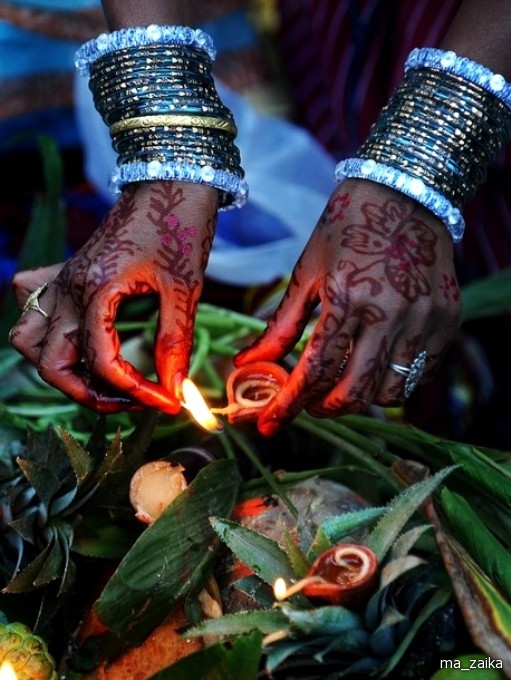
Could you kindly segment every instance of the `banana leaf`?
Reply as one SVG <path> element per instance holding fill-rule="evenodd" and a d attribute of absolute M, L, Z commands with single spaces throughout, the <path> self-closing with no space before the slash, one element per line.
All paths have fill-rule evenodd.
<path fill-rule="evenodd" d="M 473 558 L 490 578 L 494 584 L 498 587 L 511 604 L 511 564 L 510 553 L 502 544 L 488 529 L 471 507 L 467 500 L 461 496 L 446 489 L 443 489 L 440 497 L 445 515 L 457 538 L 469 552 Z"/>
<path fill-rule="evenodd" d="M 234 505 L 240 481 L 236 463 L 232 460 L 220 460 L 208 464 L 154 523 L 144 530 L 111 577 L 92 610 L 108 631 L 104 635 L 87 640 L 77 654 L 75 662 L 79 665 L 94 666 L 101 658 L 112 657 L 129 647 L 140 643 L 160 623 L 182 597 L 199 592 L 210 575 L 218 539 L 208 519 L 213 515 L 222 514 L 229 515 Z"/>

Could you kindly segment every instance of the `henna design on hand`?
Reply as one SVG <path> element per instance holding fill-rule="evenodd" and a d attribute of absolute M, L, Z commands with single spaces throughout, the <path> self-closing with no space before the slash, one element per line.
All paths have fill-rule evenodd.
<path fill-rule="evenodd" d="M 38 368 L 42 377 L 78 401 L 98 411 L 107 412 L 137 408 L 143 404 L 174 413 L 179 409 L 179 401 L 173 389 L 172 376 L 187 368 L 193 340 L 193 324 L 214 232 L 218 202 L 217 192 L 208 187 L 166 181 L 128 185 L 99 228 L 87 242 L 54 276 L 54 309 L 49 322 L 37 333 L 37 348 L 27 332 L 19 347 Z M 159 384 L 149 381 L 120 355 L 120 341 L 115 324 L 118 308 L 126 297 L 154 292 L 160 296 L 160 322 L 163 310 L 168 330 L 159 328 L 155 345 L 155 362 L 160 380 Z M 161 358 L 167 350 L 171 353 L 171 359 Z M 169 366 L 168 379 L 162 380 Z"/>
<path fill-rule="evenodd" d="M 410 202 L 388 200 L 381 207 L 372 203 L 366 203 L 360 208 L 365 218 L 364 223 L 347 225 L 343 230 L 344 236 L 341 242 L 342 246 L 368 258 L 352 278 L 353 285 L 357 285 L 364 280 L 370 282 L 373 295 L 380 293 L 384 287 L 381 281 L 369 275 L 377 268 L 383 266 L 384 272 L 384 281 L 388 281 L 392 287 L 410 302 L 415 302 L 421 296 L 429 295 L 431 291 L 427 271 L 436 261 L 435 249 L 437 242 L 437 238 L 433 230 L 421 220 L 415 217 Z"/>
<path fill-rule="evenodd" d="M 443 274 L 443 281 L 439 288 L 443 291 L 444 299 L 450 299 L 456 302 L 460 301 L 461 296 L 459 287 L 456 278 L 447 274 Z"/>

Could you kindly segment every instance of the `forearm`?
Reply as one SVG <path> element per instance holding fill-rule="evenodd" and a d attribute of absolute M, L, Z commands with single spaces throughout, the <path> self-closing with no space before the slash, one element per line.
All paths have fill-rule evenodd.
<path fill-rule="evenodd" d="M 102 0 L 102 5 L 110 31 L 135 26 L 146 26 L 151 24 L 192 25 L 193 5 L 189 0 Z"/>
<path fill-rule="evenodd" d="M 494 71 L 503 75 L 507 80 L 511 80 L 511 3 L 507 0 L 464 0 L 441 46 L 443 49 L 455 51 L 459 56 L 467 57 L 484 65 Z"/>

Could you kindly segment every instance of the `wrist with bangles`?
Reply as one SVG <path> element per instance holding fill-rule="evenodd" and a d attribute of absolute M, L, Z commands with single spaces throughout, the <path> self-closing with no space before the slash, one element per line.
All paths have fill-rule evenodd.
<path fill-rule="evenodd" d="M 235 140 L 237 130 L 231 111 L 220 101 L 211 71 L 215 51 L 212 39 L 201 30 L 180 26 L 151 26 L 117 30 L 89 41 L 76 52 L 75 63 L 78 71 L 88 78 L 95 106 L 109 129 L 113 147 L 117 154 L 117 166 L 111 175 L 110 188 L 118 194 L 127 183 L 160 180 L 169 180 L 208 184 L 220 192 L 219 209 L 243 206 L 247 198 L 248 189 Z"/>
<path fill-rule="evenodd" d="M 464 231 L 463 207 L 474 195 L 478 187 L 485 181 L 487 172 L 499 152 L 511 138 L 511 86 L 502 76 L 467 58 L 459 57 L 454 52 L 422 47 L 411 52 L 405 64 L 405 77 L 373 126 L 367 139 L 358 150 L 354 158 L 345 159 L 338 163 L 335 173 L 338 182 L 351 178 L 362 178 L 388 186 L 419 202 L 444 223 L 454 242 L 460 241 Z"/>

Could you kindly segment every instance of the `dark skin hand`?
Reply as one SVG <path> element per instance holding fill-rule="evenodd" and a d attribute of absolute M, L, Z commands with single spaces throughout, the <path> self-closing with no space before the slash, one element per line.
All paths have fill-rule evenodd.
<path fill-rule="evenodd" d="M 34 309 L 24 312 L 10 334 L 11 344 L 36 366 L 43 379 L 76 401 L 96 411 L 106 413 L 148 406 L 173 414 L 179 411 L 179 384 L 187 371 L 192 345 L 194 319 L 203 284 L 203 274 L 209 255 L 216 221 L 218 192 L 210 187 L 186 183 L 148 182 L 126 187 L 121 197 L 107 216 L 103 225 L 67 263 L 18 273 L 12 282 L 19 306 L 23 307 L 30 293 L 45 282 L 52 282 L 38 300 L 48 319 Z M 154 358 L 158 384 L 146 379 L 135 367 L 123 360 L 115 320 L 120 303 L 126 298 L 156 292 L 160 301 L 158 326 L 155 341 Z"/>
<path fill-rule="evenodd" d="M 320 305 L 320 313 L 312 335 L 287 383 L 261 413 L 257 425 L 263 434 L 272 435 L 304 409 L 316 417 L 331 417 L 345 413 L 365 411 L 371 404 L 391 406 L 403 403 L 404 377 L 387 367 L 390 361 L 408 367 L 421 349 L 427 351 L 428 360 L 424 378 L 430 377 L 447 346 L 456 336 L 461 321 L 461 300 L 453 263 L 453 244 L 448 231 L 431 213 L 399 193 L 369 181 L 349 180 L 337 187 L 293 271 L 287 291 L 263 335 L 235 358 L 236 367 L 260 360 L 281 361 L 298 342 L 314 310 Z M 344 369 L 340 370 L 349 351 L 350 355 Z"/>

